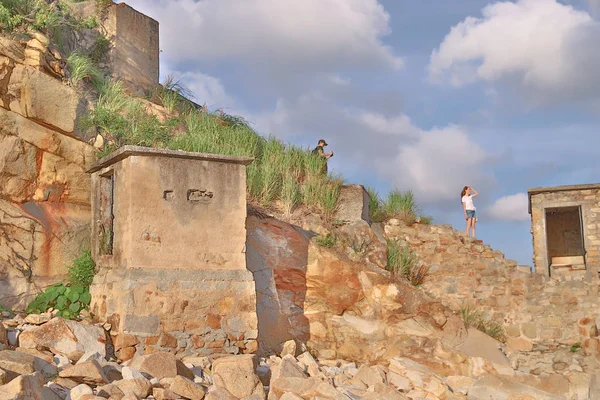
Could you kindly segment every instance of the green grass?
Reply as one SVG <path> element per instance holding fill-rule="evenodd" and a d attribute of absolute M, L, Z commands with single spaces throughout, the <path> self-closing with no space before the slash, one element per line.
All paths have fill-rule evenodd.
<path fill-rule="evenodd" d="M 87 79 L 98 84 L 99 79 L 101 79 L 101 72 L 91 58 L 76 52 L 73 52 L 67 59 L 67 63 L 69 67 L 70 75 L 70 81 L 73 86 L 77 86 L 82 80 Z"/>
<path fill-rule="evenodd" d="M 506 339 L 504 329 L 502 324 L 493 320 L 486 320 L 483 315 L 483 312 L 470 305 L 466 304 L 460 308 L 460 314 L 467 328 L 473 327 L 481 331 L 491 337 L 499 341 L 504 342 Z"/>
<path fill-rule="evenodd" d="M 407 243 L 402 247 L 397 239 L 387 239 L 387 258 L 386 269 L 393 274 L 402 276 L 414 286 L 419 286 L 424 282 L 428 275 L 429 271 L 429 267 L 418 262 L 417 256 Z"/>
<path fill-rule="evenodd" d="M 56 1 L 50 5 L 44 0 L 0 0 L 0 31 L 12 32 L 17 31 L 25 31 L 28 29 L 38 30 L 47 34 L 54 33 L 61 27 L 68 27 L 79 30 L 84 29 L 91 29 L 99 26 L 93 17 L 85 20 L 73 17 L 69 11 L 68 2 L 64 1 Z"/>
<path fill-rule="evenodd" d="M 322 246 L 323 247 L 330 248 L 334 246 L 336 244 L 337 240 L 336 236 L 330 233 L 328 233 L 328 234 L 324 236 L 320 236 L 315 239 L 318 245 Z"/>
<path fill-rule="evenodd" d="M 582 347 L 580 343 L 576 343 L 574 344 L 570 347 L 570 351 L 572 352 L 576 352 Z"/>
<path fill-rule="evenodd" d="M 408 225 L 414 224 L 417 221 L 422 224 L 431 224 L 433 220 L 431 216 L 426 216 L 422 214 L 413 192 L 409 190 L 407 191 L 393 190 L 388 193 L 387 198 L 382 198 L 374 188 L 368 186 L 367 190 L 369 195 L 369 211 L 370 217 L 373 222 L 383 222 L 393 218 L 398 219 Z"/>
<path fill-rule="evenodd" d="M 128 95 L 121 83 L 108 80 L 101 81 L 97 86 L 99 95 L 96 106 L 83 121 L 83 128 L 97 128 L 106 138 L 105 154 L 127 144 L 239 156 L 254 157 L 254 162 L 247 168 L 247 188 L 250 200 L 265 206 L 272 206 L 280 201 L 286 213 L 301 205 L 308 206 L 320 211 L 329 222 L 336 212 L 342 182 L 339 178 L 323 174 L 324 159 L 312 155 L 308 149 L 288 145 L 273 137 L 262 138 L 243 118 L 228 115 L 220 111 L 212 112 L 196 107 L 182 95 L 187 93 L 177 81 L 171 79 L 166 82 L 166 86 L 152 94 L 152 100 L 158 99 L 166 108 L 176 112 L 171 119 L 162 122 L 146 111 L 141 100 Z"/>

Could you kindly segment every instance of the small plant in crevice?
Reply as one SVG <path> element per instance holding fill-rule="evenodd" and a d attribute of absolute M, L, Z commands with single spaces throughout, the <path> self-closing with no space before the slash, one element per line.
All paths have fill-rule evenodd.
<path fill-rule="evenodd" d="M 461 307 L 460 312 L 461 317 L 467 328 L 473 327 L 493 338 L 499 341 L 504 342 L 506 339 L 503 324 L 497 321 L 491 320 L 486 320 L 482 311 L 477 309 L 473 306 L 466 304 Z"/>
<path fill-rule="evenodd" d="M 99 35 L 93 45 L 89 52 L 89 57 L 92 62 L 97 65 L 103 61 L 108 53 L 110 49 L 111 45 L 110 41 L 103 35 Z"/>
<path fill-rule="evenodd" d="M 577 352 L 582 347 L 580 343 L 577 343 L 573 344 L 570 348 L 570 352 Z"/>
<path fill-rule="evenodd" d="M 76 319 L 82 310 L 88 310 L 91 300 L 91 296 L 89 290 L 89 286 L 92 282 L 95 270 L 95 264 L 89 250 L 84 250 L 68 269 L 68 283 L 60 283 L 49 287 L 35 297 L 26 308 L 26 313 L 42 313 L 52 309 L 57 311 L 56 315 L 68 319 Z"/>
<path fill-rule="evenodd" d="M 414 286 L 420 286 L 425 280 L 429 272 L 429 267 L 419 262 L 417 256 L 412 250 L 408 244 L 401 246 L 397 239 L 387 239 L 387 260 L 386 269 L 394 274 L 403 276 L 407 280 Z"/>
<path fill-rule="evenodd" d="M 91 301 L 91 296 L 89 292 L 89 288 L 79 285 L 66 286 L 62 283 L 51 286 L 37 296 L 28 306 L 26 310 L 27 314 L 34 313 L 39 314 L 47 311 L 52 308 L 57 310 L 57 316 L 69 319 L 73 319 L 77 318 L 82 310 L 87 310 Z"/>
<path fill-rule="evenodd" d="M 337 239 L 334 234 L 329 233 L 328 234 L 324 236 L 320 236 L 315 239 L 318 245 L 322 246 L 323 247 L 330 248 L 334 246 L 337 240 Z"/>
<path fill-rule="evenodd" d="M 95 273 L 95 264 L 91 254 L 91 250 L 85 250 L 78 258 L 74 260 L 73 264 L 68 270 L 68 275 L 70 283 L 74 285 L 86 286 L 90 286 L 93 280 Z"/>

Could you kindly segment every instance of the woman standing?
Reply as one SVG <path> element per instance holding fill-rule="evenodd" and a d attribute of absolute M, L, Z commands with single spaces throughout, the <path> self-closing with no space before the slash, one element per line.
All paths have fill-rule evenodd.
<path fill-rule="evenodd" d="M 461 195 L 461 200 L 466 221 L 466 233 L 469 237 L 469 231 L 472 230 L 472 237 L 475 238 L 476 208 L 473 203 L 473 198 L 478 195 L 478 192 L 472 188 L 468 185 L 463 188 Z"/>

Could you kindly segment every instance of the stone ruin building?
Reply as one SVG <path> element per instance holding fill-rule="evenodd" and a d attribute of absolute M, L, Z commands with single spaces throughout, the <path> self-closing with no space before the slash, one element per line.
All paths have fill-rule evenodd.
<path fill-rule="evenodd" d="M 252 352 L 256 350 L 257 326 L 255 286 L 252 273 L 246 269 L 246 166 L 252 162 L 252 158 L 153 149 L 134 146 L 126 146 L 100 160 L 92 166 L 92 251 L 98 267 L 98 272 L 91 287 L 93 312 L 102 320 L 109 320 L 115 330 L 142 338 L 147 346 L 190 350 L 198 354 Z"/>
<path fill-rule="evenodd" d="M 600 184 L 587 184 L 550 187 L 542 187 L 529 189 L 528 193 L 534 254 L 533 259 L 536 273 L 548 276 L 560 276 L 565 275 L 583 277 L 590 281 L 594 274 L 600 273 L 600 201 Z"/>

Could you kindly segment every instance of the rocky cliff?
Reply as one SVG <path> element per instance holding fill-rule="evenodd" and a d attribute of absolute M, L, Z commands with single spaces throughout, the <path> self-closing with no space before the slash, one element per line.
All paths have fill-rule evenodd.
<path fill-rule="evenodd" d="M 84 171 L 96 159 L 95 150 L 80 138 L 77 123 L 85 111 L 86 103 L 76 90 L 55 78 L 57 71 L 61 73 L 60 54 L 49 46 L 49 38 L 39 33 L 33 33 L 23 39 L 11 39 L 0 36 L 0 284 L 0 302 L 7 307 L 23 308 L 39 288 L 60 280 L 66 272 L 66 268 L 79 253 L 82 247 L 89 246 L 90 222 L 89 177 Z"/>

